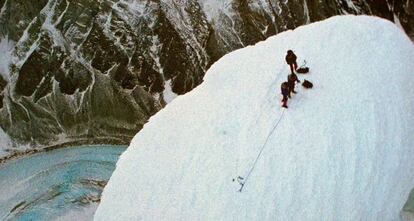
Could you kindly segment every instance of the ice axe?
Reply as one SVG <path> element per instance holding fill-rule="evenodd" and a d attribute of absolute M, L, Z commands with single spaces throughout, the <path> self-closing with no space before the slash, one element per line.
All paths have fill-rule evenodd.
<path fill-rule="evenodd" d="M 240 186 L 241 184 L 240 190 L 239 188 L 238 192 L 242 192 L 242 190 L 244 186 L 244 181 L 243 183 L 244 179 L 244 178 L 240 176 L 236 177 L 238 178 L 233 178 L 232 180 L 233 182 L 237 181 L 239 184 Z"/>

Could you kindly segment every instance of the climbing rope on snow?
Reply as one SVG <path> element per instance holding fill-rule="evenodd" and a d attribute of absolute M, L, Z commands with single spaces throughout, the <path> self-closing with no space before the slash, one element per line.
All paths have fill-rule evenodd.
<path fill-rule="evenodd" d="M 303 65 L 302 65 L 298 68 L 304 68 L 306 66 L 307 62 L 306 60 L 302 61 L 304 62 Z"/>
<path fill-rule="evenodd" d="M 284 109 L 283 108 L 282 113 L 274 126 L 268 135 L 256 158 L 252 166 L 246 176 L 244 177 L 239 176 L 235 179 L 233 179 L 233 181 L 237 181 L 240 185 L 241 186 L 238 192 L 242 192 L 242 191 L 244 187 L 255 167 L 259 159 L 269 140 L 271 136 L 274 132 L 275 131 L 284 115 L 284 113 L 286 109 Z"/>

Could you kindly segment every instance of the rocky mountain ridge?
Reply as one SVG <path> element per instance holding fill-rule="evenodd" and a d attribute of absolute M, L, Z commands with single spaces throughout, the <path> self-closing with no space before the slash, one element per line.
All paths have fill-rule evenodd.
<path fill-rule="evenodd" d="M 367 14 L 376 15 L 400 23 L 410 36 L 414 37 L 414 7 L 410 1 L 338 0 L 317 1 L 313 0 L 196 0 L 44 0 L 34 1 L 0 0 L 0 102 L 0 125 L 16 144 L 25 144 L 40 146 L 79 140 L 88 140 L 93 143 L 101 139 L 111 139 L 117 143 L 127 143 L 140 130 L 150 117 L 178 95 L 186 93 L 201 83 L 205 72 L 212 63 L 230 51 L 250 45 L 283 31 L 339 14 Z"/>

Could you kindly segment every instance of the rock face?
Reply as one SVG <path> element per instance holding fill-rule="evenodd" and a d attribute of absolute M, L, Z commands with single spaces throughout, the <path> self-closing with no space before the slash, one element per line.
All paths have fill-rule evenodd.
<path fill-rule="evenodd" d="M 46 0 L 32 1 L 0 0 L 0 40 L 14 47 L 0 55 L 11 59 L 3 59 L 7 69 L 0 72 L 0 125 L 15 142 L 36 145 L 45 145 L 82 139 L 94 142 L 101 138 L 109 138 L 125 144 L 140 130 L 147 120 L 175 96 L 186 93 L 201 83 L 205 72 L 213 62 L 228 52 L 257 42 L 282 31 L 339 14 L 374 14 L 394 21 L 397 17 L 408 34 L 414 37 L 414 9 L 412 1 L 406 0 L 391 4 L 387 1 L 361 0 L 330 0 L 326 1 L 304 0 L 291 0 L 287 1 L 269 0 L 248 1 L 244 0 L 76 0 Z"/>

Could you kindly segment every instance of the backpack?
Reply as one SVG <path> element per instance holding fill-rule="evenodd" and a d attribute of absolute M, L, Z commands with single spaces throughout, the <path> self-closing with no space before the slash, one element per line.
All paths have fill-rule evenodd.
<path fill-rule="evenodd" d="M 305 74 L 309 72 L 309 68 L 307 67 L 301 67 L 297 69 L 296 72 L 301 74 Z"/>
<path fill-rule="evenodd" d="M 308 88 L 312 88 L 313 87 L 313 83 L 312 83 L 309 81 L 305 79 L 303 83 L 302 84 L 303 87 Z"/>

